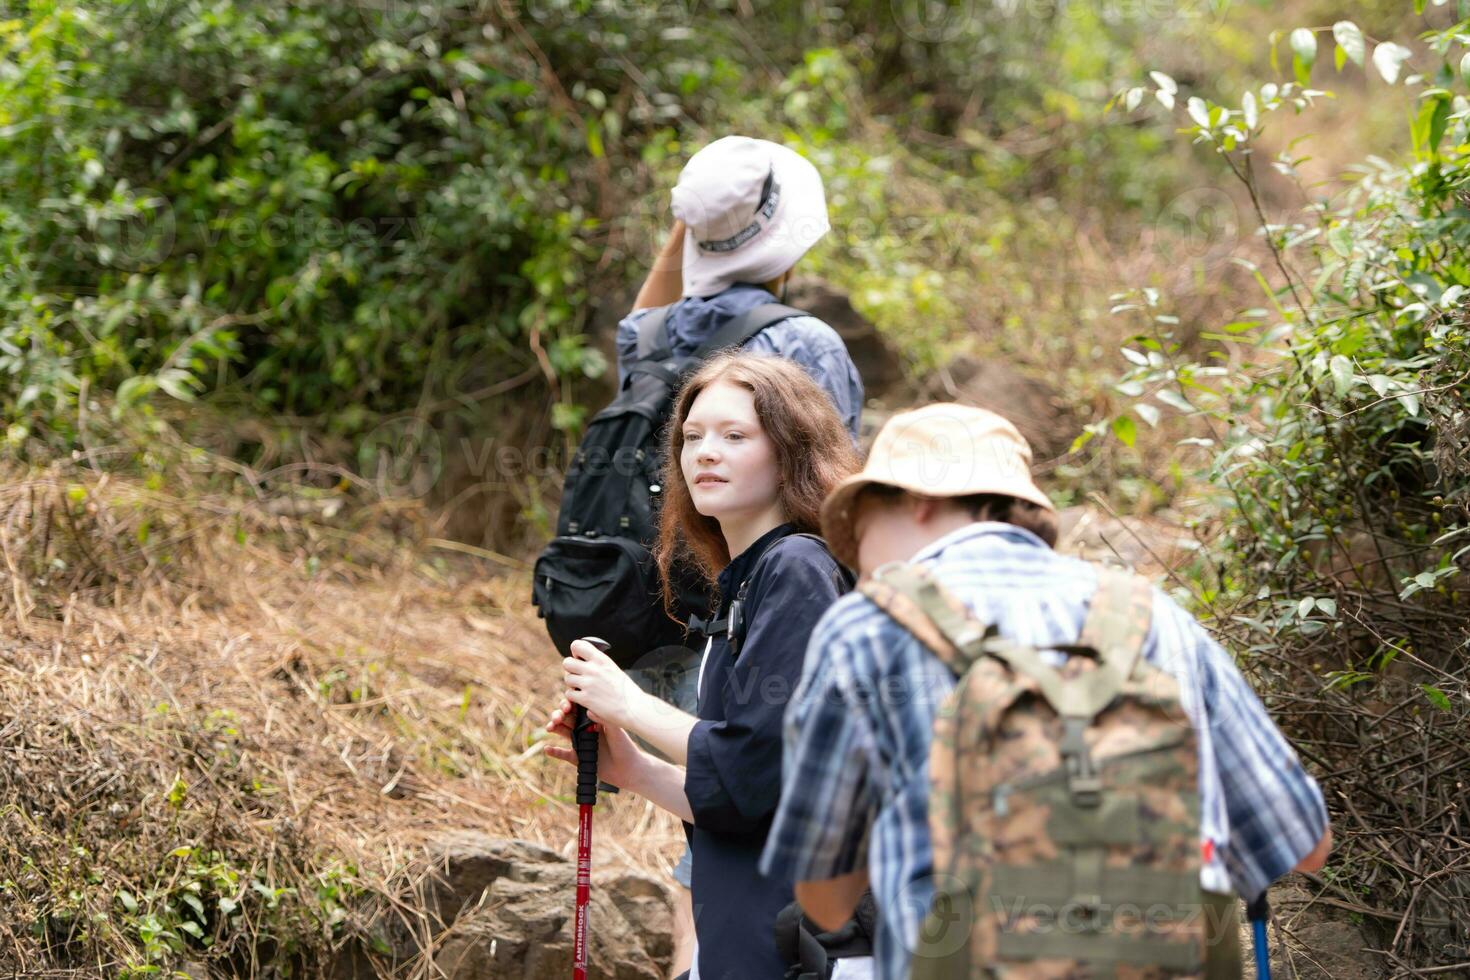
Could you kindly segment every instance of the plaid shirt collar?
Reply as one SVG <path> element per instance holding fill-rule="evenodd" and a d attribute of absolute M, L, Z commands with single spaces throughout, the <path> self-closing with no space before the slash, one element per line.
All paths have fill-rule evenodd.
<path fill-rule="evenodd" d="M 925 561 L 936 557 L 949 548 L 986 535 L 1005 535 L 1017 537 L 1043 548 L 1047 547 L 1044 541 L 1028 530 L 1009 523 L 989 521 L 979 521 L 965 525 L 946 534 L 922 547 L 909 559 L 910 563 Z"/>

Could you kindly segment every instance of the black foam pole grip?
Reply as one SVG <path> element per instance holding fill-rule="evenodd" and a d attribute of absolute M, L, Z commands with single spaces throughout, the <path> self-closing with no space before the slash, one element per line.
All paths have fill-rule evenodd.
<path fill-rule="evenodd" d="M 578 759 L 577 804 L 596 805 L 598 789 L 597 769 L 598 765 L 598 735 L 588 717 L 585 707 L 576 705 L 573 733 L 575 749 Z M 599 638 L 587 637 L 583 639 L 606 653 L 611 645 Z"/>
<path fill-rule="evenodd" d="M 574 740 L 578 763 L 577 790 L 577 803 L 595 805 L 597 801 L 597 788 L 598 742 L 597 733 L 591 729 L 585 708 L 579 705 L 576 708 L 576 717 L 574 729 Z"/>

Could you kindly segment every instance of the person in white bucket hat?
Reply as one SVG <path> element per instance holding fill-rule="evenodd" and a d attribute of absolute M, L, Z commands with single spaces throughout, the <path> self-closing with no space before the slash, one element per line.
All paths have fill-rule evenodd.
<path fill-rule="evenodd" d="M 796 262 L 830 230 L 822 178 L 812 163 L 791 149 L 767 140 L 734 135 L 719 138 L 689 158 L 670 197 L 675 225 L 636 298 L 633 312 L 619 323 L 616 340 L 620 387 L 639 354 L 640 329 L 651 315 L 662 318 L 661 337 L 673 355 L 689 355 L 725 325 L 763 305 L 782 302 Z M 802 366 L 828 393 L 856 444 L 863 396 L 862 382 L 840 335 L 822 320 L 795 311 L 769 324 L 742 344 L 747 352 L 785 356 Z"/>
<path fill-rule="evenodd" d="M 718 294 L 738 282 L 765 283 L 776 281 L 783 291 L 793 265 L 830 229 L 821 177 L 813 165 L 797 153 L 775 142 L 729 135 L 703 148 L 688 161 L 672 194 L 672 212 L 684 225 L 682 295 L 703 297 Z"/>

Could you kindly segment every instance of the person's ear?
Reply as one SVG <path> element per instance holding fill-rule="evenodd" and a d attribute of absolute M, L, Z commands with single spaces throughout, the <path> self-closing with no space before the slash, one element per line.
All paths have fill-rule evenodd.
<path fill-rule="evenodd" d="M 910 505 L 912 516 L 915 522 L 921 526 L 926 525 L 934 519 L 941 502 L 937 498 L 910 495 Z"/>

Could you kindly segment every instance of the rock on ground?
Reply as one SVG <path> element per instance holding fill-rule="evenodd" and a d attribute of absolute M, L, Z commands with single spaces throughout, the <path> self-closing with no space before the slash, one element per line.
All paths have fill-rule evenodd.
<path fill-rule="evenodd" d="M 1147 576 L 1157 577 L 1187 562 L 1199 545 L 1189 531 L 1163 516 L 1133 517 L 1114 517 L 1090 505 L 1062 508 L 1059 514 L 1060 539 L 1057 550 L 1091 561 L 1123 565 Z"/>
<path fill-rule="evenodd" d="M 440 924 L 427 937 L 437 975 L 453 980 L 562 980 L 571 974 L 576 865 L 535 844 L 464 831 L 439 841 L 430 879 L 419 898 L 431 920 Z M 594 871 L 589 918 L 589 975 L 610 980 L 661 980 L 668 975 L 673 949 L 672 895 L 662 882 L 636 872 Z M 376 975 L 361 949 L 346 952 L 332 975 L 340 980 Z M 423 953 L 422 937 L 396 936 L 394 958 L 399 965 Z"/>
<path fill-rule="evenodd" d="M 863 382 L 866 397 L 883 397 L 904 382 L 904 367 L 902 359 L 890 343 L 879 334 L 874 324 L 853 307 L 848 295 L 825 282 L 814 278 L 795 278 L 787 291 L 787 304 L 805 311 L 829 324 L 842 338 Z"/>

